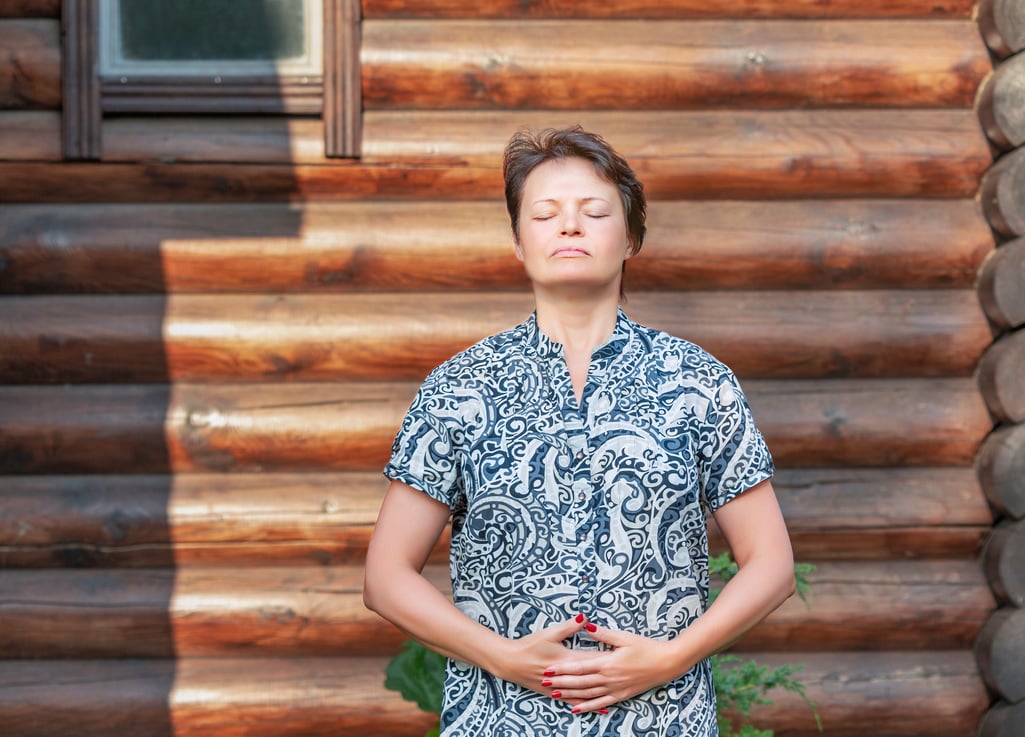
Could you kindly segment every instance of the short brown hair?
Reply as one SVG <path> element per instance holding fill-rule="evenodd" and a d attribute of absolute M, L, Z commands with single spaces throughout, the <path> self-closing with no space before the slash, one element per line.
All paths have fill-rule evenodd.
<path fill-rule="evenodd" d="M 548 161 L 572 158 L 580 158 L 591 162 L 599 176 L 617 187 L 622 199 L 631 254 L 636 254 L 641 248 L 646 230 L 646 202 L 642 184 L 624 158 L 615 151 L 601 136 L 586 131 L 579 125 L 563 129 L 546 129 L 536 133 L 521 130 L 512 136 L 505 149 L 503 165 L 506 202 L 515 239 L 519 242 L 519 218 L 526 179 L 537 166 Z"/>

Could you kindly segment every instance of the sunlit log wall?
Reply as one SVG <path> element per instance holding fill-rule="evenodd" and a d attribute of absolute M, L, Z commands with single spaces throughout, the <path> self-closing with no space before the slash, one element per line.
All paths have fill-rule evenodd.
<path fill-rule="evenodd" d="M 503 143 L 515 129 L 580 123 L 605 135 L 636 165 L 651 197 L 648 243 L 626 271 L 630 315 L 702 344 L 737 369 L 780 467 L 777 483 L 799 560 L 816 564 L 809 607 L 790 601 L 736 647 L 766 664 L 797 663 L 829 737 L 1016 737 L 1022 735 L 1025 471 L 1025 214 L 1024 15 L 1019 2 L 955 0 L 615 0 L 608 2 L 493 0 L 363 0 L 361 37 L 362 157 L 331 159 L 318 116 L 109 114 L 99 122 L 98 159 L 65 160 L 69 79 L 62 77 L 60 1 L 22 0 L 0 4 L 0 369 L 0 732 L 11 737 L 419 735 L 431 721 L 383 687 L 383 668 L 403 637 L 360 604 L 361 565 L 384 485 L 379 471 L 416 384 L 434 364 L 484 335 L 524 319 L 532 308 L 504 215 L 499 167 Z M 756 716 L 779 737 L 819 735 L 810 711 L 797 697 L 781 696 Z M 428 574 L 446 587 L 445 546 L 438 547 Z"/>
<path fill-rule="evenodd" d="M 983 179 L 980 196 L 988 220 L 998 239 L 998 247 L 985 261 L 979 280 L 979 297 L 994 328 L 995 339 L 979 363 L 978 382 L 997 427 L 986 440 L 979 455 L 979 467 L 983 488 L 1001 518 L 984 551 L 985 570 L 1001 607 L 988 618 L 976 641 L 975 652 L 985 681 L 998 700 L 982 721 L 979 737 L 1005 737 L 1025 733 L 1025 610 L 1025 435 L 1025 283 L 1025 107 L 1025 7 L 1021 3 L 987 0 L 980 5 L 980 29 L 996 60 L 994 71 L 980 89 L 979 112 L 984 129 L 999 156 Z"/>

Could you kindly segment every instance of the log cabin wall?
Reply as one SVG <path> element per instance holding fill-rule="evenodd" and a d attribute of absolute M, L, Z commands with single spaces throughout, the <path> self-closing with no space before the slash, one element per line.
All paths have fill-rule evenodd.
<path fill-rule="evenodd" d="M 983 178 L 980 194 L 985 213 L 999 242 L 984 264 L 979 277 L 979 297 L 994 328 L 995 339 L 980 361 L 978 372 L 980 388 L 998 427 L 986 440 L 980 452 L 978 462 L 983 488 L 1001 519 L 984 550 L 985 569 L 1001 607 L 986 621 L 974 647 L 984 679 L 998 700 L 981 722 L 979 737 L 1007 737 L 1025 732 L 1025 569 L 1025 355 L 1025 195 L 1025 33 L 1025 4 L 988 0 L 980 5 L 980 29 L 996 60 L 995 69 L 980 89 L 978 108 L 983 127 L 1000 156 Z"/>
<path fill-rule="evenodd" d="M 1000 142 L 986 116 L 1004 121 L 1021 98 L 1019 3 L 993 3 L 981 17 L 997 72 L 968 0 L 796 0 L 569 3 L 502 0 L 363 0 L 361 34 L 362 140 L 359 160 L 329 159 L 320 116 L 107 115 L 99 123 L 99 150 L 70 162 L 62 143 L 61 2 L 20 0 L 0 9 L 0 263 L 0 733 L 14 737 L 143 735 L 421 735 L 431 721 L 382 687 L 383 667 L 403 637 L 364 610 L 360 600 L 361 563 L 384 484 L 378 473 L 415 386 L 431 366 L 479 338 L 522 319 L 531 307 L 501 204 L 500 153 L 512 130 L 579 122 L 607 136 L 636 167 L 651 197 L 648 243 L 626 272 L 631 316 L 704 345 L 739 373 L 780 468 L 777 484 L 799 560 L 815 563 L 810 607 L 790 601 L 737 646 L 763 663 L 797 662 L 830 737 L 965 737 L 983 720 L 986 737 L 1021 735 L 1021 644 L 1021 404 L 1022 138 Z M 801 700 L 781 695 L 757 716 L 780 737 L 819 734 Z M 1005 518 L 987 549 L 992 590 L 979 556 L 997 514 Z M 429 572 L 445 585 L 443 549 Z"/>

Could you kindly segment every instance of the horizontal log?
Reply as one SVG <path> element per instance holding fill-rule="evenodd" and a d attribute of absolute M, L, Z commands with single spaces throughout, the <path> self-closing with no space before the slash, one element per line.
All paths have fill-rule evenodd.
<path fill-rule="evenodd" d="M 992 251 L 985 261 L 980 271 L 978 289 L 980 301 L 987 315 L 997 328 L 1005 330 L 1025 326 L 1025 239 L 1016 239 Z"/>
<path fill-rule="evenodd" d="M 1022 519 L 1025 515 L 1025 425 L 1010 425 L 997 430 L 990 435 L 981 446 L 977 462 L 981 486 L 987 498 L 997 511 L 1014 519 Z"/>
<path fill-rule="evenodd" d="M 61 142 L 61 118 L 59 112 L 18 110 L 16 111 L 0 111 L 0 160 L 9 161 L 60 161 L 62 157 Z"/>
<path fill-rule="evenodd" d="M 1025 522 L 1015 522 L 1005 521 L 997 526 L 986 546 L 983 558 L 987 575 L 995 593 L 1001 601 L 1020 608 L 1025 606 Z"/>
<path fill-rule="evenodd" d="M 984 130 L 991 141 L 998 147 L 1005 150 L 1021 146 L 1025 141 L 1025 78 L 1025 56 L 1018 55 L 1010 58 L 996 67 L 995 71 L 986 79 L 981 88 L 977 107 Z"/>
<path fill-rule="evenodd" d="M 59 22 L 49 19 L 2 19 L 0 23 L 0 48 L 4 49 L 4 55 L 0 60 L 0 109 L 59 109 L 61 105 L 61 55 Z"/>
<path fill-rule="evenodd" d="M 998 421 L 1015 423 L 1025 421 L 1025 331 L 1017 331 L 1001 338 L 987 349 L 979 363 L 977 376 L 982 394 L 992 414 Z"/>
<path fill-rule="evenodd" d="M 565 20 L 514 23 L 483 20 L 449 22 L 434 20 L 365 21 L 362 28 L 361 71 L 365 109 L 688 109 L 718 107 L 971 107 L 977 87 L 992 66 L 973 21 L 822 21 L 683 21 L 575 20 L 569 31 Z"/>
<path fill-rule="evenodd" d="M 982 627 L 975 644 L 975 652 L 984 681 L 999 696 L 1012 704 L 1025 700 L 1025 669 L 1021 668 L 1025 660 L 1025 609 L 1003 608 L 994 613 Z"/>
<path fill-rule="evenodd" d="M 522 321 L 534 308 L 528 294 L 432 294 L 290 295 L 292 296 L 116 296 L 6 297 L 0 303 L 0 381 L 7 383 L 47 383 L 287 380 L 418 380 L 448 357 L 483 338 Z M 992 337 L 974 290 L 896 291 L 848 291 L 639 293 L 631 296 L 627 311 L 641 322 L 704 346 L 744 378 L 970 376 Z M 1013 413 L 1021 402 L 1015 393 L 1025 349 L 1015 338 L 1010 350 L 995 348 L 981 380 L 985 391 Z M 987 382 L 989 364 L 1000 377 Z"/>
<path fill-rule="evenodd" d="M 462 202 L 456 207 L 442 207 L 436 202 L 366 202 L 361 203 L 122 205 L 0 205 L 0 293 L 66 292 L 274 292 L 523 290 L 527 284 L 521 263 L 514 257 L 506 210 L 500 202 Z M 954 200 L 857 200 L 769 202 L 652 202 L 649 208 L 644 249 L 628 266 L 627 290 L 803 288 L 949 288 L 973 286 L 981 262 L 994 251 L 991 231 L 974 199 Z M 1000 308 L 1019 299 L 1025 323 L 1025 297 L 1012 269 L 992 255 L 989 300 Z"/>
<path fill-rule="evenodd" d="M 999 702 L 985 714 L 979 728 L 978 737 L 1017 737 L 1025 732 L 1025 702 L 1014 705 L 1003 702 Z"/>
<path fill-rule="evenodd" d="M 606 136 L 633 163 L 651 199 L 788 199 L 846 197 L 973 197 L 980 177 L 992 160 L 988 144 L 972 110 L 795 110 L 736 112 L 592 112 L 580 113 L 467 111 L 453 112 L 378 111 L 364 114 L 362 162 L 344 161 L 326 165 L 247 163 L 243 165 L 153 162 L 145 163 L 0 163 L 0 200 L 7 202 L 214 202 L 284 200 L 361 200 L 369 197 L 492 200 L 501 198 L 501 152 L 511 133 L 520 128 L 580 123 Z M 194 146 L 191 136 L 176 139 L 183 157 Z M 224 149 L 217 155 L 221 161 L 247 161 Z"/>
<path fill-rule="evenodd" d="M 61 658 L 235 656 L 351 656 L 382 655 L 396 650 L 407 635 L 363 607 L 361 566 L 205 568 L 110 570 L 0 570 L 0 655 L 4 658 Z M 821 563 L 810 577 L 809 605 L 792 599 L 738 643 L 737 651 L 968 649 L 994 607 L 994 598 L 975 560 L 856 563 Z M 450 593 L 447 565 L 429 567 L 427 574 L 437 587 Z"/>
<path fill-rule="evenodd" d="M 0 476 L 0 567 L 140 567 L 220 565 L 333 565 L 362 563 L 387 481 L 377 472 L 296 474 L 237 474 Z M 780 470 L 773 480 L 797 557 L 804 560 L 974 557 L 990 533 L 992 516 L 971 468 Z M 444 538 L 432 558 L 439 563 L 448 557 Z M 710 531 L 713 546 L 723 550 L 724 544 L 713 525 Z"/>
<path fill-rule="evenodd" d="M 993 228 L 1000 234 L 1007 237 L 1025 236 L 1025 175 L 1025 147 L 1004 155 L 989 169 L 981 179 L 979 196 L 987 219 Z"/>
<path fill-rule="evenodd" d="M 433 720 L 383 687 L 385 659 L 315 658 L 301 659 L 247 658 L 230 659 L 198 658 L 107 661 L 0 661 L 0 716 L 10 737 L 114 737 L 128 733 L 171 734 L 170 730 L 193 737 L 323 737 L 340 734 L 357 734 L 369 737 L 421 737 Z M 804 666 L 798 675 L 820 714 L 826 733 L 834 737 L 861 737 L 867 733 L 879 737 L 962 737 L 971 733 L 990 702 L 968 651 L 941 651 L 937 652 L 767 654 L 756 661 L 771 667 L 793 662 Z M 754 707 L 756 723 L 773 729 L 778 737 L 816 737 L 820 732 L 808 707 L 796 694 L 772 694 L 775 705 Z"/>
<path fill-rule="evenodd" d="M 721 0 L 715 4 L 696 0 L 620 0 L 608 3 L 582 3 L 571 0 L 363 0 L 363 16 L 368 19 L 389 18 L 493 18 L 497 19 L 576 18 L 674 19 L 805 18 L 970 18 L 973 5 L 972 0 L 833 0 L 826 4 L 818 0 Z"/>
<path fill-rule="evenodd" d="M 344 733 L 372 737 L 421 737 L 436 719 L 383 688 L 385 660 L 380 659 L 313 657 L 309 658 L 167 659 L 93 661 L 0 661 L 0 718 L 7 737 L 120 737 L 126 734 L 185 735 L 192 737 L 330 737 Z"/>
<path fill-rule="evenodd" d="M 182 385 L 129 385 L 0 387 L 0 473 L 127 473 L 223 471 L 378 470 L 386 463 L 394 436 L 416 388 L 415 384 L 335 383 Z M 757 381 L 745 383 L 749 400 L 778 464 L 783 467 L 892 466 L 969 466 L 992 423 L 972 379 L 891 379 L 887 380 Z"/>
<path fill-rule="evenodd" d="M 15 18 L 27 18 L 31 17 L 44 18 L 58 18 L 61 13 L 61 0 L 6 0 L 0 7 L 0 17 Z"/>
<path fill-rule="evenodd" d="M 1025 10 L 1017 0 L 979 0 L 978 21 L 984 39 L 991 50 L 999 57 L 1007 57 L 1025 48 Z"/>

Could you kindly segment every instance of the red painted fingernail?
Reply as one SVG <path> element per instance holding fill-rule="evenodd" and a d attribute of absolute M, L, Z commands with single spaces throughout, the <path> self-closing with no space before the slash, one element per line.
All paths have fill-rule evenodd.
<path fill-rule="evenodd" d="M 555 674 L 555 670 L 553 669 L 548 669 L 542 674 L 545 676 L 554 676 Z"/>
<path fill-rule="evenodd" d="M 575 621 L 578 623 L 583 623 L 585 618 L 584 613 L 580 613 L 576 616 Z"/>
<path fill-rule="evenodd" d="M 608 709 L 604 708 L 601 708 L 598 710 L 600 714 L 606 715 L 609 713 Z"/>
<path fill-rule="evenodd" d="M 544 687 L 548 687 L 552 685 L 552 681 L 547 679 L 541 681 L 541 686 Z"/>
<path fill-rule="evenodd" d="M 591 623 L 587 623 L 586 628 L 588 632 L 596 632 L 597 628 L 596 624 Z"/>
<path fill-rule="evenodd" d="M 580 709 L 579 707 L 575 707 L 570 711 L 574 714 L 576 714 L 580 713 Z"/>
<path fill-rule="evenodd" d="M 556 690 L 552 692 L 552 697 L 557 699 L 562 697 L 562 692 L 558 690 Z"/>

